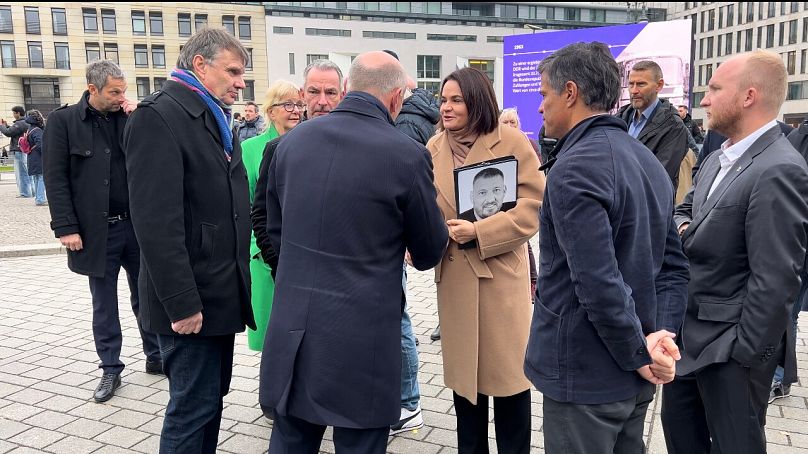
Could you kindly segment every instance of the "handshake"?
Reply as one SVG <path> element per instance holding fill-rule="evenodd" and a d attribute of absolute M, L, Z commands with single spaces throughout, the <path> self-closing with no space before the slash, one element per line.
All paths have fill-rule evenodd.
<path fill-rule="evenodd" d="M 653 362 L 636 370 L 646 380 L 656 385 L 670 383 L 675 377 L 675 361 L 681 359 L 678 347 L 673 340 L 676 335 L 665 330 L 661 330 L 650 334 L 646 337 L 647 347 Z"/>

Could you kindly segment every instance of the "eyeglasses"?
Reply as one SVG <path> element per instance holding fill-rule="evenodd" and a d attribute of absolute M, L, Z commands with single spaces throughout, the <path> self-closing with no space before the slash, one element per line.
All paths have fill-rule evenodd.
<path fill-rule="evenodd" d="M 271 107 L 275 107 L 282 106 L 286 111 L 290 113 L 294 111 L 295 107 L 299 109 L 297 110 L 304 111 L 306 108 L 306 104 L 302 102 L 296 102 L 287 101 L 287 102 L 272 104 Z"/>

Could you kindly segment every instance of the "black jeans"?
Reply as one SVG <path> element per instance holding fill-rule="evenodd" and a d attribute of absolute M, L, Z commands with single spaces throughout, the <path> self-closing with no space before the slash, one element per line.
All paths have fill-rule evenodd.
<path fill-rule="evenodd" d="M 619 402 L 592 405 L 557 402 L 545 396 L 543 401 L 545 453 L 550 454 L 642 454 L 646 451 L 643 440 L 644 421 L 649 404 L 653 399 L 655 387 L 648 383 L 637 396 Z"/>
<path fill-rule="evenodd" d="M 169 382 L 169 398 L 160 440 L 160 454 L 189 453 L 215 453 L 217 445 L 223 406 L 223 397 L 228 393 L 232 373 L 234 342 L 235 335 L 231 335 L 204 337 L 192 335 L 158 335 L 164 370 Z"/>
<path fill-rule="evenodd" d="M 326 426 L 310 423 L 304 420 L 290 416 L 282 416 L 275 413 L 268 454 L 318 454 Z M 384 454 L 386 451 L 389 432 L 389 425 L 381 428 L 365 429 L 355 429 L 334 427 L 333 434 L 333 440 L 337 454 L 350 454 L 354 453 L 369 454 Z"/>
<path fill-rule="evenodd" d="M 118 306 L 118 279 L 121 266 L 126 270 L 131 296 L 131 305 L 136 318 L 139 313 L 138 290 L 137 284 L 140 264 L 140 252 L 133 228 L 129 220 L 109 224 L 106 248 L 106 261 L 104 277 L 89 277 L 89 283 L 93 307 L 93 318 L 92 322 L 94 342 L 104 373 L 119 373 L 125 368 L 120 359 L 122 336 Z M 143 350 L 147 360 L 154 361 L 161 360 L 156 335 L 144 332 L 138 319 L 138 326 L 143 345 Z"/>
<path fill-rule="evenodd" d="M 528 454 L 530 450 L 531 428 L 531 412 L 530 389 L 512 396 L 502 397 L 494 397 L 494 422 L 498 452 L 502 454 Z M 488 422 L 489 396 L 481 394 L 477 395 L 477 405 L 472 404 L 469 400 L 453 392 L 455 409 L 457 417 L 458 448 L 459 454 L 483 454 L 488 453 Z"/>
<path fill-rule="evenodd" d="M 694 374 L 679 376 L 672 382 L 663 386 L 662 397 L 661 420 L 668 454 L 709 454 L 711 445 L 710 434 L 708 429 L 704 407 L 698 388 L 697 382 Z"/>

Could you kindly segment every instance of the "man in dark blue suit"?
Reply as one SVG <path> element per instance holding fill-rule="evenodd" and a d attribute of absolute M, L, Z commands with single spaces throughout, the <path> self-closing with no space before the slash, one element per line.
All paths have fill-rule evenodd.
<path fill-rule="evenodd" d="M 550 165 L 541 213 L 540 276 L 524 370 L 528 378 L 544 395 L 544 447 L 548 453 L 615 454 L 643 452 L 643 421 L 655 390 L 653 385 L 673 380 L 677 350 L 671 339 L 680 326 L 685 308 L 688 273 L 687 264 L 673 220 L 673 189 L 665 169 L 649 150 L 626 132 L 626 122 L 607 114 L 619 95 L 619 69 L 608 48 L 603 43 L 578 43 L 567 46 L 540 62 L 542 106 L 546 136 L 560 138 L 544 168 Z"/>
<path fill-rule="evenodd" d="M 440 262 L 448 240 L 448 232 L 436 202 L 430 155 L 425 147 L 395 130 L 394 119 L 400 110 L 407 77 L 399 62 L 383 51 L 359 55 L 352 64 L 349 79 L 352 90 L 332 113 L 303 123 L 284 136 L 270 165 L 267 191 L 268 235 L 280 258 L 273 311 L 262 357 L 260 403 L 275 414 L 269 453 L 317 453 L 326 426 L 333 426 L 336 452 L 384 453 L 390 426 L 399 421 L 401 365 L 400 326 L 403 307 L 401 260 L 408 249 L 414 267 L 424 271 Z"/>

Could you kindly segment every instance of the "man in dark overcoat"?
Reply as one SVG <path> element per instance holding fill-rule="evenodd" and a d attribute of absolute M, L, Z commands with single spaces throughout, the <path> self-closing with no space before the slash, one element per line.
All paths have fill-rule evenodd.
<path fill-rule="evenodd" d="M 449 235 L 436 202 L 430 156 L 425 147 L 395 130 L 394 119 L 400 110 L 407 77 L 399 62 L 383 51 L 359 55 L 352 64 L 349 76 L 351 91 L 329 115 L 307 121 L 289 132 L 279 144 L 270 166 L 267 192 L 268 234 L 280 258 L 273 311 L 262 357 L 260 403 L 274 412 L 274 421 L 269 453 L 317 453 L 326 426 L 333 426 L 336 452 L 385 453 L 390 426 L 399 421 L 401 365 L 400 325 L 403 307 L 401 261 L 407 248 L 417 270 L 433 268 L 442 258 Z"/>
<path fill-rule="evenodd" d="M 69 268 L 74 272 L 88 276 L 93 306 L 93 336 L 103 375 L 94 393 L 95 402 L 109 401 L 121 383 L 120 375 L 125 366 L 120 358 L 122 338 L 118 309 L 117 285 L 120 268 L 126 269 L 131 295 L 131 304 L 136 317 L 140 311 L 137 285 L 140 257 L 139 248 L 130 220 L 126 169 L 121 139 L 127 119 L 127 112 L 136 106 L 125 99 L 127 85 L 124 74 L 115 62 L 103 60 L 90 63 L 86 70 L 88 88 L 76 104 L 60 108 L 50 114 L 44 136 L 42 153 L 46 191 L 48 195 L 52 229 L 67 251 Z M 162 365 L 156 337 L 140 329 L 146 360 L 146 373 L 162 374 Z"/>

